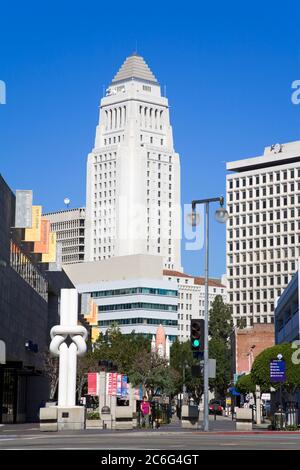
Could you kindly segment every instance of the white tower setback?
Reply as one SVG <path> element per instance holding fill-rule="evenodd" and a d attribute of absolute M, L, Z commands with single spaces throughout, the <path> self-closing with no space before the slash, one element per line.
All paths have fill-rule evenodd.
<path fill-rule="evenodd" d="M 86 218 L 86 246 L 85 257 L 86 261 L 102 260 L 115 256 L 138 254 L 149 254 L 163 256 L 165 269 L 181 269 L 180 246 L 180 167 L 179 156 L 174 150 L 167 98 L 161 96 L 160 85 L 142 57 L 135 53 L 126 59 L 101 100 L 99 122 L 97 128 L 94 148 L 88 156 L 87 169 Z"/>

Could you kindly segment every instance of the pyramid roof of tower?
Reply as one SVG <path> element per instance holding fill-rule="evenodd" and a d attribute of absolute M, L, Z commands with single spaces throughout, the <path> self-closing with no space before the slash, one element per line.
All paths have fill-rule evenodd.
<path fill-rule="evenodd" d="M 135 52 L 131 56 L 127 57 L 112 81 L 113 84 L 131 79 L 139 79 L 148 82 L 158 84 L 158 82 L 156 78 L 143 58 Z"/>

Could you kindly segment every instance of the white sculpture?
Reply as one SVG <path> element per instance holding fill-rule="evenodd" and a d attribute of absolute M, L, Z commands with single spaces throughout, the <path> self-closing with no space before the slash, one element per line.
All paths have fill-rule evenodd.
<path fill-rule="evenodd" d="M 77 355 L 80 356 L 84 355 L 86 351 L 86 344 L 87 332 L 86 328 L 77 324 L 78 318 L 78 294 L 76 289 L 61 289 L 60 314 L 60 324 L 53 327 L 50 332 L 51 339 L 50 348 L 50 352 L 55 355 L 59 356 L 59 377 L 58 400 L 58 407 L 75 407 L 76 387 Z M 72 344 L 68 345 L 65 341 L 69 336 Z"/>

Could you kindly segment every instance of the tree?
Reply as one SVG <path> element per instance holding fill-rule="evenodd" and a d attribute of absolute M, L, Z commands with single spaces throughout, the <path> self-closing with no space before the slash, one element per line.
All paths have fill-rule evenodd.
<path fill-rule="evenodd" d="M 199 403 L 201 396 L 203 392 L 203 380 L 202 376 L 198 377 L 194 377 L 191 372 L 192 366 L 199 365 L 199 359 L 194 358 L 189 341 L 183 342 L 179 342 L 177 338 L 176 340 L 172 345 L 170 353 L 170 365 L 175 371 L 176 369 L 178 379 L 176 383 L 176 393 L 182 393 L 183 388 L 183 384 L 185 384 L 187 392 L 190 394 L 196 403 Z M 184 383 L 182 382 L 184 377 Z"/>
<path fill-rule="evenodd" d="M 151 398 L 157 393 L 158 389 L 160 390 L 161 394 L 172 395 L 175 393 L 176 387 L 176 382 L 178 379 L 176 371 L 169 366 L 167 360 L 152 352 L 148 351 L 140 351 L 135 358 L 132 364 L 132 368 L 129 373 L 130 381 L 134 387 L 141 384 Z"/>
<path fill-rule="evenodd" d="M 217 295 L 214 300 L 210 309 L 209 324 L 208 326 L 210 339 L 209 344 L 209 358 L 216 359 L 216 379 L 210 379 L 210 388 L 214 391 L 217 398 L 225 398 L 230 381 L 231 375 L 231 350 L 230 337 L 233 327 L 231 307 L 223 302 L 222 296 Z"/>
<path fill-rule="evenodd" d="M 236 390 L 240 393 L 245 395 L 246 394 L 255 392 L 255 384 L 252 379 L 251 374 L 240 376 L 235 386 Z"/>
<path fill-rule="evenodd" d="M 99 360 L 111 360 L 118 368 L 118 372 L 128 375 L 132 369 L 132 365 L 136 357 L 140 353 L 145 353 L 150 351 L 151 344 L 149 339 L 135 333 L 134 331 L 127 335 L 122 334 L 118 326 L 112 325 L 107 331 L 105 335 L 101 333 L 94 346 L 93 356 Z"/>
<path fill-rule="evenodd" d="M 50 352 L 51 351 L 45 351 L 43 354 L 43 370 L 45 375 L 49 380 L 50 394 L 49 399 L 53 400 L 55 396 L 58 384 L 59 374 L 59 359 L 57 356 L 53 356 Z"/>
<path fill-rule="evenodd" d="M 280 387 L 280 383 L 275 383 L 270 381 L 270 361 L 276 359 L 278 354 L 282 354 L 284 360 L 286 365 L 286 380 L 283 384 L 286 391 L 293 394 L 297 388 L 300 388 L 300 366 L 295 355 L 296 351 L 292 347 L 291 343 L 283 343 L 285 344 L 276 345 L 266 349 L 263 351 L 256 357 L 251 370 L 251 375 L 252 381 L 263 389 L 267 391 L 272 387 L 277 391 Z"/>

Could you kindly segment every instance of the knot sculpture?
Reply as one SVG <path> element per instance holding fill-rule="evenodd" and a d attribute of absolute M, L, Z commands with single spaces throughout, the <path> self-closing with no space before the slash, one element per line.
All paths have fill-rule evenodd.
<path fill-rule="evenodd" d="M 58 407 L 70 407 L 75 406 L 76 392 L 76 388 L 77 356 L 81 356 L 85 354 L 86 350 L 86 345 L 87 331 L 85 327 L 77 324 L 78 316 L 78 294 L 76 289 L 61 289 L 60 316 L 60 324 L 53 327 L 50 332 L 51 339 L 50 348 L 50 352 L 54 355 L 59 356 L 59 373 L 58 396 Z"/>

